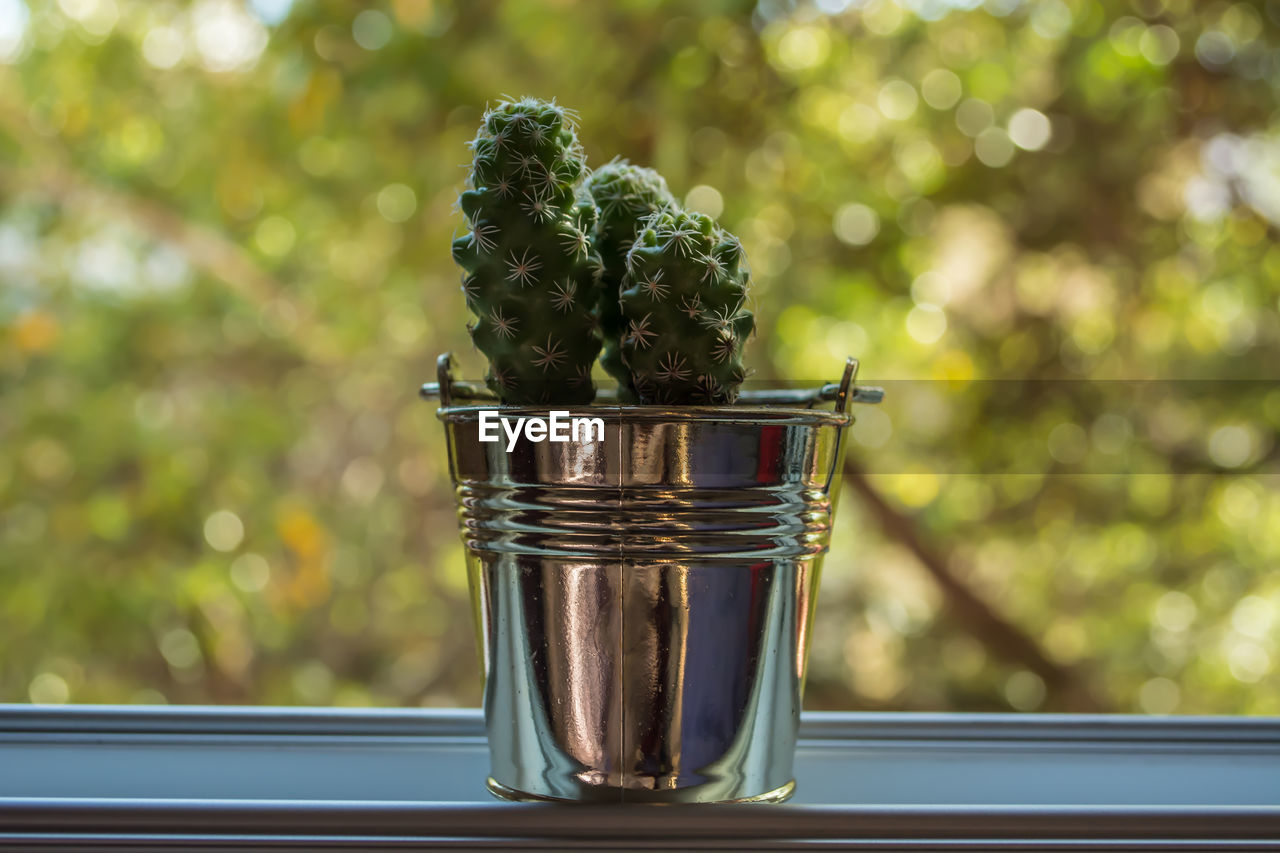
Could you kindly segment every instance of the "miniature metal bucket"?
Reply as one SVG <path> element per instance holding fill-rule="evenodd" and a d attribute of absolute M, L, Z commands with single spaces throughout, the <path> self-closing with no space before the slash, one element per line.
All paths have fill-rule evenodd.
<path fill-rule="evenodd" d="M 723 407 L 588 406 L 572 412 L 604 420 L 604 441 L 553 443 L 519 439 L 514 447 L 479 441 L 479 412 L 496 408 L 503 418 L 548 414 L 546 408 L 453 406 L 444 392 L 439 416 L 445 424 L 485 678 L 484 707 L 491 759 L 490 791 L 509 799 L 650 802 L 782 801 L 794 791 L 793 764 L 808 646 L 821 560 L 828 547 L 841 462 L 851 364 L 834 411 L 742 405 Z"/>

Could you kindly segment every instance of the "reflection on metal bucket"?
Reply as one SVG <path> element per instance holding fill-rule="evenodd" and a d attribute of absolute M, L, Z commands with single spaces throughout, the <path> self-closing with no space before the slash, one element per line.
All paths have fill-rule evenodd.
<path fill-rule="evenodd" d="M 478 441 L 479 406 L 447 406 L 439 411 L 446 427 L 485 671 L 485 712 L 491 755 L 490 789 L 505 798 L 589 801 L 707 802 L 783 800 L 794 788 L 792 768 L 812 614 L 822 555 L 827 548 L 847 414 L 840 399 L 837 412 L 740 406 L 725 408 L 590 407 L 606 423 L 603 442 L 535 443 L 522 438 L 509 454 L 503 444 Z M 503 416 L 545 415 L 545 410 L 503 407 Z"/>

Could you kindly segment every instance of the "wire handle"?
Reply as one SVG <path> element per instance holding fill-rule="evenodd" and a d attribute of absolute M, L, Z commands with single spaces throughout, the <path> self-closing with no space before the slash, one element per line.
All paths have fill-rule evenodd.
<path fill-rule="evenodd" d="M 450 407 L 452 402 L 453 379 L 451 373 L 451 353 L 446 352 L 437 357 L 437 383 L 429 383 L 423 386 L 420 392 L 423 397 L 438 396 L 442 407 Z"/>
<path fill-rule="evenodd" d="M 855 381 L 859 363 L 856 358 L 849 357 L 846 362 L 844 375 L 839 383 L 828 383 L 815 387 L 795 389 L 785 388 L 779 389 L 743 390 L 736 401 L 741 405 L 767 405 L 812 407 L 820 403 L 834 401 L 836 412 L 844 413 L 850 403 L 877 404 L 883 400 L 884 389 L 872 386 L 856 386 Z M 437 381 L 422 384 L 419 393 L 424 400 L 438 398 L 442 407 L 447 408 L 457 402 L 499 403 L 499 397 L 481 383 L 458 380 L 452 377 L 452 355 L 444 352 L 437 360 Z M 616 391 L 609 389 L 600 389 L 595 402 L 605 405 L 618 405 Z"/>
<path fill-rule="evenodd" d="M 849 401 L 851 389 L 853 389 L 859 367 L 859 360 L 851 356 L 847 358 L 844 373 L 835 397 L 835 411 L 843 414 L 846 410 Z"/>
<path fill-rule="evenodd" d="M 859 390 L 872 390 L 879 393 L 870 402 L 880 402 L 884 393 L 882 389 L 856 389 L 855 382 L 859 366 L 859 360 L 849 355 L 846 361 L 845 368 L 841 381 L 835 393 L 835 411 L 840 414 L 845 414 L 850 399 L 858 399 Z M 839 474 L 844 449 L 842 445 L 846 440 L 845 434 L 849 427 L 849 423 L 836 429 L 835 447 L 832 464 L 825 483 L 824 492 L 829 494 L 835 481 Z"/>

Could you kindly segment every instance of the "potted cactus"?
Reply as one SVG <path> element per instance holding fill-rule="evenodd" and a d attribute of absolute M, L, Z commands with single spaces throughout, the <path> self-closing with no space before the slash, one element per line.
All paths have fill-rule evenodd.
<path fill-rule="evenodd" d="M 792 765 L 817 578 L 830 533 L 850 400 L 877 401 L 875 389 L 853 389 L 856 362 L 850 359 L 841 382 L 807 390 L 743 392 L 743 346 L 755 327 L 746 305 L 750 276 L 740 241 L 704 214 L 682 210 L 657 172 L 615 160 L 589 175 L 570 112 L 553 103 L 529 98 L 502 102 L 486 112 L 472 147 L 473 168 L 459 200 L 467 231 L 453 241 L 475 344 L 490 363 L 483 386 L 453 379 L 447 354 L 423 394 L 440 396 L 485 676 L 485 709 L 493 793 L 512 799 L 627 802 L 761 802 L 785 800 L 794 789 Z M 556 441 L 556 407 L 572 407 L 601 427 Z M 596 390 L 592 370 L 603 350 L 602 366 L 618 388 Z M 503 422 L 507 443 L 485 435 L 493 417 Z M 541 430 L 507 428 L 543 418 Z"/>

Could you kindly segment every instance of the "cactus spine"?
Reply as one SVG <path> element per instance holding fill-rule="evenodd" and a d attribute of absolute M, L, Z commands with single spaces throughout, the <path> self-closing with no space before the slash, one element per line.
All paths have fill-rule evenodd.
<path fill-rule="evenodd" d="M 474 343 L 490 361 L 485 383 L 507 404 L 588 403 L 595 395 L 590 371 L 602 344 L 597 313 L 600 259 L 591 243 L 597 208 L 579 187 L 586 169 L 583 154 L 568 112 L 553 103 L 528 98 L 502 102 L 487 111 L 472 145 L 473 161 L 467 188 L 458 199 L 470 230 L 452 243 L 453 257 L 465 272 L 462 285 L 468 307 L 478 319 L 469 327 Z"/>
<path fill-rule="evenodd" d="M 746 375 L 741 359 L 743 343 L 754 329 L 754 317 L 745 307 L 750 276 L 739 241 L 703 214 L 674 209 L 659 210 L 646 219 L 629 253 L 620 304 L 627 327 L 621 342 L 621 356 L 630 373 L 630 389 L 642 404 L 732 404 Z"/>
<path fill-rule="evenodd" d="M 626 269 L 627 255 L 644 221 L 656 211 L 677 204 L 662 176 L 654 170 L 632 165 L 626 161 L 616 159 L 594 172 L 585 183 L 599 212 L 594 240 L 603 264 L 599 308 L 599 316 L 604 338 L 603 366 L 620 384 L 624 393 L 630 388 L 630 376 L 621 354 L 621 342 L 627 328 L 619 301 Z"/>

